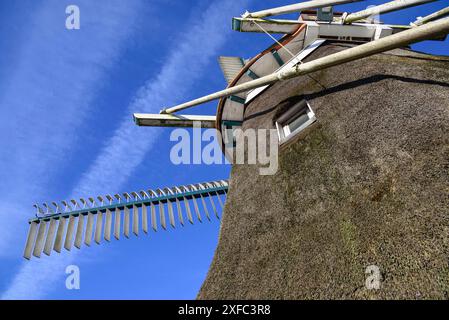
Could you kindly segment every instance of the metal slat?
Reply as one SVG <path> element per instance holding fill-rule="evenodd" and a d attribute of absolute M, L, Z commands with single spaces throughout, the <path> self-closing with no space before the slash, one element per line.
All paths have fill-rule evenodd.
<path fill-rule="evenodd" d="M 166 225 L 165 207 L 163 202 L 161 201 L 159 201 L 159 208 L 160 224 L 164 230 L 167 230 Z M 161 196 L 166 196 L 165 192 L 161 189 L 157 189 L 156 192 L 152 191 L 154 193 L 152 194 L 160 197 Z"/>
<path fill-rule="evenodd" d="M 197 217 L 200 222 L 202 222 L 202 218 L 199 210 L 198 204 L 195 198 L 196 197 L 192 197 L 192 202 L 193 200 L 194 207 Z"/>
<path fill-rule="evenodd" d="M 184 219 L 180 201 L 176 196 L 175 200 L 178 213 L 178 218 L 181 225 L 184 226 Z M 172 192 L 172 194 L 180 194 L 184 193 L 178 187 L 174 187 L 170 190 L 175 190 L 170 192 Z M 182 199 L 185 200 L 185 198 Z"/>
<path fill-rule="evenodd" d="M 221 198 L 220 194 L 217 192 L 216 195 L 219 201 L 221 209 L 225 208 L 224 207 L 224 205 Z"/>
<path fill-rule="evenodd" d="M 150 203 L 151 211 L 151 221 L 152 227 L 154 231 L 157 231 L 157 226 L 156 215 L 156 211 L 155 207 L 153 203 Z"/>
<path fill-rule="evenodd" d="M 73 215 L 69 217 L 69 221 L 67 229 L 66 236 L 64 244 L 64 248 L 69 251 L 71 250 L 71 248 L 73 240 L 75 223 L 76 218 Z"/>
<path fill-rule="evenodd" d="M 100 244 L 101 240 L 102 231 L 103 223 L 103 213 L 100 211 L 98 211 L 97 214 L 97 219 L 95 229 L 94 241 L 98 244 Z"/>
<path fill-rule="evenodd" d="M 104 235 L 104 239 L 109 242 L 111 238 L 112 220 L 112 212 L 108 209 L 106 209 L 105 218 Z"/>
<path fill-rule="evenodd" d="M 208 193 L 208 197 L 209 199 L 214 212 L 217 218 L 218 219 L 219 219 L 219 215 L 217 209 L 213 200 L 213 195 L 210 193 Z"/>
<path fill-rule="evenodd" d="M 198 204 L 196 199 L 194 195 L 192 198 L 192 201 L 194 205 L 194 207 L 197 217 L 200 222 L 202 222 L 202 219 Z M 190 191 L 198 191 L 198 190 L 195 185 L 190 185 L 186 188 L 185 186 L 184 188 L 185 190 Z M 200 193 L 200 197 L 202 197 L 201 195 Z M 205 208 L 206 210 L 208 209 L 206 208 Z"/>
<path fill-rule="evenodd" d="M 41 221 L 39 225 L 37 236 L 34 249 L 33 252 L 33 256 L 40 258 L 43 249 L 44 243 L 45 235 L 47 224 L 47 222 L 45 221 Z"/>
<path fill-rule="evenodd" d="M 176 198 L 176 203 L 178 214 L 178 218 L 180 222 L 181 225 L 184 226 L 184 221 L 182 213 L 181 205 L 179 199 Z"/>
<path fill-rule="evenodd" d="M 23 256 L 28 260 L 30 260 L 32 252 L 33 246 L 34 245 L 37 232 L 37 227 L 38 223 L 34 222 L 31 222 L 30 225 L 26 243 L 25 247 L 24 254 Z"/>
<path fill-rule="evenodd" d="M 56 236 L 53 250 L 59 253 L 60 253 L 62 248 L 63 243 L 63 239 L 65 227 L 67 220 L 67 218 L 63 217 L 62 216 L 59 220 Z"/>
<path fill-rule="evenodd" d="M 187 198 L 184 197 L 184 202 L 187 214 L 188 219 L 191 224 L 194 224 L 193 219 L 191 211 L 190 205 Z"/>
<path fill-rule="evenodd" d="M 48 256 L 50 256 L 52 250 L 53 244 L 55 238 L 57 222 L 59 222 L 55 219 L 50 219 L 49 229 L 48 230 L 46 239 L 43 252 Z"/>
<path fill-rule="evenodd" d="M 121 213 L 119 208 L 116 208 L 115 211 L 115 215 L 114 232 L 114 236 L 118 241 L 120 238 L 120 229 L 121 217 Z"/>
<path fill-rule="evenodd" d="M 207 192 L 207 196 L 209 200 L 212 207 L 213 211 L 215 214 L 217 219 L 220 219 L 218 211 L 214 201 L 213 198 L 214 195 L 219 194 L 216 192 L 209 192 L 210 189 L 214 188 L 214 184 L 210 183 L 203 183 L 205 184 L 200 184 L 201 188 Z"/>
<path fill-rule="evenodd" d="M 210 221 L 211 221 L 209 212 L 205 201 L 203 195 L 200 194 L 200 196 L 202 203 L 203 206 L 206 214 L 207 219 Z"/>
<path fill-rule="evenodd" d="M 84 241 L 87 246 L 90 246 L 91 244 L 93 232 L 94 222 L 94 214 L 91 212 L 89 212 L 88 215 L 87 222 L 86 226 L 85 239 Z"/>
<path fill-rule="evenodd" d="M 213 183 L 216 185 L 221 187 L 225 186 L 228 187 L 229 185 L 229 183 L 227 181 L 223 180 Z M 217 191 L 217 197 L 219 201 L 222 210 L 223 208 L 224 210 L 224 202 L 222 200 L 221 196 Z M 224 193 L 226 199 L 227 194 L 227 190 L 224 190 Z"/>
<path fill-rule="evenodd" d="M 142 205 L 142 228 L 145 233 L 148 233 L 148 218 L 147 207 L 146 205 Z"/>
<path fill-rule="evenodd" d="M 123 233 L 124 231 L 124 236 L 127 238 L 129 238 L 130 220 L 130 215 L 129 208 L 125 206 L 124 209 L 124 224 L 123 229 L 124 227 Z"/>
<path fill-rule="evenodd" d="M 160 223 L 163 229 L 166 230 L 166 225 L 165 210 L 164 205 L 160 200 L 159 202 L 159 209 L 160 219 Z"/>
<path fill-rule="evenodd" d="M 132 223 L 133 233 L 137 236 L 138 236 L 139 222 L 138 207 L 134 205 L 133 206 L 133 219 Z"/>
<path fill-rule="evenodd" d="M 83 231 L 84 227 L 84 215 L 80 214 L 79 216 L 77 228 L 76 233 L 74 246 L 79 249 L 81 248 Z"/>
<path fill-rule="evenodd" d="M 169 200 L 167 200 L 167 201 L 169 216 L 170 225 L 174 228 L 175 228 L 175 222 L 173 208 L 172 202 Z"/>

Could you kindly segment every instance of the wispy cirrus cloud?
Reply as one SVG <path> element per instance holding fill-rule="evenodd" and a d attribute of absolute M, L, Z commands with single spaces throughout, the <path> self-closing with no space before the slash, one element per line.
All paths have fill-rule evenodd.
<path fill-rule="evenodd" d="M 116 62 L 133 28 L 133 23 L 142 3 L 140 0 L 126 2 L 116 0 L 110 1 L 107 6 L 102 2 L 81 0 L 76 2 L 81 10 L 81 29 L 69 31 L 65 28 L 65 9 L 70 1 L 47 1 L 37 5 L 31 21 L 22 22 L 14 21 L 20 28 L 22 43 L 18 47 L 15 58 L 10 61 L 10 73 L 1 79 L 0 104 L 0 116 L 3 121 L 0 127 L 0 145 L 2 149 L 0 156 L 0 220 L 9 222 L 0 224 L 0 232 L 2 236 L 0 243 L 0 256 L 8 255 L 11 251 L 11 243 L 21 242 L 26 232 L 17 232 L 30 215 L 29 202 L 25 208 L 21 206 L 23 199 L 40 199 L 42 191 L 51 186 L 56 170 L 67 160 L 65 156 L 77 137 L 77 131 L 88 113 L 106 75 Z M 25 4 L 16 11 L 27 10 L 29 6 Z M 11 42 L 17 38 L 11 33 Z"/>
<path fill-rule="evenodd" d="M 73 195 L 81 195 L 103 193 L 107 190 L 119 190 L 153 146 L 159 134 L 157 130 L 153 130 L 150 138 L 147 132 L 138 128 L 132 123 L 131 114 L 135 112 L 158 112 L 161 106 L 174 104 L 181 101 L 201 76 L 211 59 L 216 57 L 218 49 L 224 45 L 231 31 L 229 27 L 229 18 L 243 6 L 241 2 L 237 4 L 233 0 L 214 1 L 200 16 L 189 24 L 191 28 L 183 30 L 173 44 L 173 49 L 168 55 L 165 63 L 157 76 L 150 79 L 137 93 L 135 98 L 125 111 L 123 119 L 111 137 L 99 152 L 97 158 L 83 175 L 78 184 L 73 191 Z M 47 292 L 41 289 L 46 285 L 53 283 L 63 275 L 64 266 L 72 262 L 73 256 L 65 255 L 54 259 L 28 262 L 22 267 L 13 280 L 11 285 L 3 295 L 3 299 L 20 298 L 42 298 Z M 36 268 L 46 271 L 36 276 L 35 272 Z"/>
<path fill-rule="evenodd" d="M 180 103 L 198 80 L 211 60 L 216 58 L 219 48 L 223 46 L 232 31 L 229 26 L 229 20 L 247 1 L 236 3 L 232 0 L 214 1 L 200 16 L 189 24 L 191 28 L 182 32 L 172 45 L 173 49 L 166 59 L 165 64 L 157 76 L 148 80 L 144 86 L 139 89 L 133 102 L 129 105 L 122 121 L 112 137 L 107 141 L 99 156 L 88 170 L 84 173 L 80 183 L 74 191 L 79 194 L 91 194 L 108 190 L 118 190 L 133 172 L 153 145 L 159 135 L 159 131 L 153 127 L 150 136 L 147 130 L 138 129 L 132 122 L 132 113 L 140 112 L 158 113 L 162 107 Z M 118 177 L 117 172 L 121 172 Z"/>
<path fill-rule="evenodd" d="M 0 127 L 0 211 L 0 256 L 6 258 L 20 256 L 26 234 L 26 222 L 30 215 L 29 199 L 40 199 L 43 191 L 51 187 L 58 170 L 67 160 L 65 156 L 76 141 L 77 133 L 92 106 L 92 103 L 102 88 L 101 83 L 107 81 L 108 73 L 117 61 L 135 27 L 133 23 L 140 12 L 143 1 L 139 0 L 126 1 L 112 0 L 107 3 L 98 1 L 78 0 L 77 4 L 81 10 L 81 29 L 72 31 L 65 29 L 65 9 L 70 1 L 46 1 L 37 6 L 31 20 L 23 23 L 20 31 L 22 43 L 16 46 L 15 59 L 10 60 L 9 75 L 0 80 L 0 116 L 2 120 Z M 3 294 L 3 298 L 38 298 L 46 293 L 48 285 L 35 286 L 44 279 L 51 281 L 51 271 L 63 264 L 66 257 L 57 260 L 24 264 L 16 275 L 9 289 Z M 28 6 L 24 3 L 22 7 L 16 6 L 17 11 L 27 10 Z M 9 35 L 14 42 L 15 35 Z M 23 204 L 23 199 L 27 199 L 27 203 Z"/>

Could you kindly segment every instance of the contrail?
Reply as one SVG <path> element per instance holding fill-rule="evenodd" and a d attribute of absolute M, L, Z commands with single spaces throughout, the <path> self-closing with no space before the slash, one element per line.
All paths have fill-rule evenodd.
<path fill-rule="evenodd" d="M 82 177 L 72 193 L 74 195 L 86 195 L 100 193 L 104 193 L 108 190 L 119 190 L 152 147 L 158 137 L 158 131 L 153 129 L 150 136 L 147 132 L 135 126 L 132 120 L 132 113 L 136 111 L 143 112 L 157 112 L 164 105 L 169 105 L 180 101 L 191 89 L 212 59 L 216 57 L 219 48 L 223 46 L 231 32 L 229 25 L 229 18 L 248 3 L 244 1 L 237 4 L 232 0 L 214 1 L 193 24 L 189 30 L 183 30 L 182 34 L 177 40 L 177 47 L 167 56 L 166 63 L 162 68 L 158 76 L 152 78 L 137 92 L 136 97 L 128 107 L 127 112 L 121 123 L 99 153 L 96 159 Z M 44 297 L 48 290 L 43 288 L 56 281 L 64 275 L 65 266 L 73 262 L 75 255 L 71 254 L 54 260 L 50 259 L 26 262 L 15 277 L 10 287 L 3 295 L 2 299 L 35 299 Z"/>

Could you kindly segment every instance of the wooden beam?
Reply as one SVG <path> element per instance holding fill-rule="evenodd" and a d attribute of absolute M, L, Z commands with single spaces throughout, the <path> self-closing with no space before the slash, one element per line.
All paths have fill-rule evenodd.
<path fill-rule="evenodd" d="M 202 128 L 215 128 L 216 116 L 196 115 L 157 114 L 142 114 L 134 113 L 134 119 L 135 123 L 139 126 L 171 127 L 193 127 L 194 122 L 198 122 Z"/>

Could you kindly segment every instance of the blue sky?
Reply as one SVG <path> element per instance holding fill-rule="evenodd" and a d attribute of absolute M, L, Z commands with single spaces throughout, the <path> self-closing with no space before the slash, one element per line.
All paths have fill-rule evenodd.
<path fill-rule="evenodd" d="M 3 120 L 0 129 L 0 292 L 1 298 L 53 299 L 193 299 L 205 277 L 217 243 L 219 221 L 207 222 L 168 232 L 151 233 L 147 236 L 118 241 L 27 262 L 21 257 L 27 230 L 27 219 L 34 215 L 31 204 L 83 196 L 122 192 L 227 178 L 231 168 L 226 165 L 206 165 L 175 166 L 170 163 L 169 152 L 174 143 L 169 141 L 170 129 L 142 128 L 134 126 L 132 112 L 158 112 L 162 107 L 174 105 L 223 88 L 226 84 L 215 59 L 220 55 L 234 55 L 250 58 L 272 43 L 266 35 L 238 33 L 231 31 L 231 18 L 249 10 L 256 10 L 291 3 L 286 1 L 224 0 L 177 1 L 173 0 L 77 0 L 73 1 L 53 0 L 0 1 L 0 115 Z M 385 22 L 408 23 L 416 18 L 448 5 L 449 1 L 439 2 L 383 16 Z M 81 12 L 81 30 L 65 30 L 65 7 L 70 4 L 79 5 Z M 81 272 L 81 290 L 66 290 L 65 285 L 65 267 L 70 264 L 79 265 Z M 414 46 L 416 50 L 449 55 L 449 47 L 447 42 L 427 42 Z M 367 1 L 339 7 L 339 10 L 359 10 L 385 1 Z M 216 102 L 193 109 L 189 113 L 214 114 Z"/>

